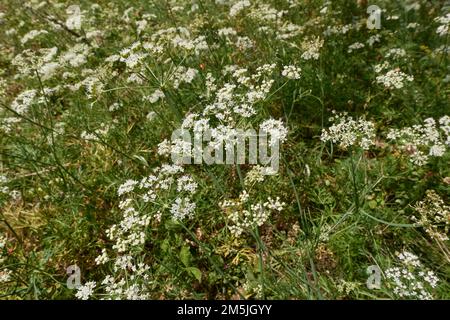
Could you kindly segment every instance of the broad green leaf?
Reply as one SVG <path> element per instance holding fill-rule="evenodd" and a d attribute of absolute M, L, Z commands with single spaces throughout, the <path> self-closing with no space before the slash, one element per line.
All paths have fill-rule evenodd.
<path fill-rule="evenodd" d="M 181 249 L 180 254 L 180 258 L 185 267 L 189 267 L 190 262 L 191 258 L 191 254 L 189 248 L 190 247 L 184 246 Z"/>
<path fill-rule="evenodd" d="M 201 282 L 202 274 L 200 270 L 198 268 L 194 267 L 189 267 L 185 269 L 192 274 L 199 282 Z"/>

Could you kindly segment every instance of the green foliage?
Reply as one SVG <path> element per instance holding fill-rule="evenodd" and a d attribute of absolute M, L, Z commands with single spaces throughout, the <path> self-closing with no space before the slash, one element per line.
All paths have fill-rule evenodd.
<path fill-rule="evenodd" d="M 147 299 L 365 299 L 412 298 L 395 293 L 395 284 L 386 277 L 385 271 L 400 264 L 395 254 L 408 250 L 418 256 L 424 270 L 433 270 L 439 280 L 437 288 L 428 288 L 434 299 L 450 299 L 450 240 L 436 240 L 412 220 L 416 205 L 425 198 L 427 190 L 434 190 L 446 205 L 450 198 L 449 139 L 443 156 L 430 156 L 422 166 L 411 162 L 411 155 L 421 149 L 428 155 L 430 144 L 411 147 L 401 139 L 388 139 L 389 130 L 422 125 L 427 118 L 438 120 L 450 114 L 448 36 L 435 33 L 449 9 L 440 1 L 375 1 L 383 10 L 380 30 L 366 28 L 367 11 L 362 1 L 256 1 L 231 18 L 231 5 L 210 1 L 162 1 L 82 1 L 78 3 L 82 11 L 82 28 L 69 29 L 66 24 L 68 1 L 50 0 L 40 7 L 36 1 L 26 1 L 25 9 L 17 0 L 4 0 L 0 5 L 0 33 L 9 35 L 0 39 L 0 179 L 0 226 L 0 299 L 74 299 L 77 291 L 67 288 L 67 267 L 75 264 L 81 268 L 81 283 L 97 282 L 93 299 L 107 296 L 102 281 L 108 276 L 137 283 Z M 179 176 L 152 202 L 146 203 L 135 189 L 129 195 L 138 214 L 151 219 L 144 229 L 144 241 L 129 250 L 134 263 L 148 266 L 144 277 L 131 278 L 131 267 L 116 270 L 115 260 L 126 255 L 116 251 L 107 230 L 124 220 L 119 189 L 129 178 L 138 181 L 169 161 L 158 151 L 160 143 L 171 136 L 189 114 L 200 114 L 215 101 L 208 78 L 213 77 L 218 90 L 239 78 L 223 70 L 231 65 L 247 69 L 243 74 L 251 77 L 264 64 L 274 64 L 274 69 L 262 76 L 262 80 L 274 80 L 267 95 L 254 103 L 255 116 L 236 117 L 235 126 L 243 128 L 256 127 L 269 118 L 280 119 L 289 132 L 281 147 L 279 173 L 248 183 L 254 165 L 185 165 L 185 170 L 199 187 L 191 199 L 197 206 L 191 219 L 173 220 L 171 206 L 180 193 L 176 188 Z M 329 120 L 333 110 L 374 123 L 376 137 L 368 149 L 355 144 L 346 149 L 322 139 L 321 134 L 336 122 Z M 221 205 L 224 201 L 238 201 L 245 189 L 251 202 L 241 204 L 240 212 L 279 196 L 284 210 L 274 210 L 261 225 L 249 225 L 239 237 L 231 233 L 232 212 Z M 17 63 L 17 57 L 28 50 L 37 58 L 41 49 L 57 47 L 55 71 Z M 378 77 L 397 69 L 414 79 L 392 90 Z M 366 269 L 375 264 L 382 270 L 381 289 L 368 290 Z M 19 94 L 34 89 L 36 96 L 23 113 L 13 106 Z M 324 40 L 317 59 L 302 59 L 309 40 Z M 283 66 L 294 65 L 301 69 L 300 79 L 290 79 L 282 75 Z M 146 55 L 134 66 L 127 50 Z M 189 67 L 197 72 L 191 81 L 173 83 L 189 73 Z M 245 97 L 250 90 L 238 85 L 232 95 Z M 177 45 L 177 36 L 185 37 L 184 27 L 189 33 L 187 46 Z M 32 30 L 48 31 L 24 42 L 24 36 Z M 396 58 L 388 57 L 392 49 L 403 49 L 406 55 Z M 198 50 L 193 39 L 203 36 L 207 46 Z M 282 14 L 274 19 L 263 11 L 269 7 Z M 110 259 L 105 263 L 95 263 L 105 249 Z M 377 74 L 374 67 L 388 61 L 389 68 Z M 253 47 L 246 48 L 237 37 L 248 37 Z M 165 98 L 149 101 L 156 90 L 161 90 Z M 221 35 L 222 28 L 233 28 L 237 35 Z M 211 116 L 210 123 L 218 126 L 222 121 Z M 356 43 L 365 45 L 349 52 L 349 47 Z M 403 3 L 419 5 L 407 10 Z M 86 46 L 75 54 L 76 46 Z"/>

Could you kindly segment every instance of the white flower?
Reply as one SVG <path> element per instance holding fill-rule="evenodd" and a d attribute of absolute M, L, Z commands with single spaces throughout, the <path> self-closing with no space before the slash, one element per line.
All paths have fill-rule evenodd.
<path fill-rule="evenodd" d="M 386 88 L 391 89 L 399 89 L 404 87 L 405 80 L 409 82 L 413 81 L 413 76 L 408 75 L 404 73 L 398 69 L 394 69 L 389 71 L 384 75 L 377 76 L 376 79 L 377 82 L 383 84 Z"/>
<path fill-rule="evenodd" d="M 171 78 L 173 81 L 174 88 L 177 89 L 181 83 L 191 83 L 198 73 L 198 70 L 191 68 L 187 68 L 183 66 L 178 66 L 175 70 Z"/>
<path fill-rule="evenodd" d="M 60 63 L 64 65 L 69 65 L 73 67 L 77 67 L 82 66 L 82 65 L 87 63 L 87 59 L 90 54 L 91 56 L 91 49 L 87 44 L 83 43 L 77 43 L 66 51 L 60 55 L 59 60 Z"/>
<path fill-rule="evenodd" d="M 400 48 L 392 48 L 394 49 L 390 49 L 386 54 L 385 57 L 388 58 L 398 59 L 406 56 L 406 52 L 404 49 Z"/>
<path fill-rule="evenodd" d="M 35 38 L 42 34 L 47 34 L 49 33 L 45 30 L 32 30 L 30 31 L 22 37 L 21 42 L 22 45 Z"/>
<path fill-rule="evenodd" d="M 223 36 L 227 37 L 230 36 L 234 36 L 238 33 L 232 28 L 223 28 L 218 30 L 218 34 L 219 36 Z"/>
<path fill-rule="evenodd" d="M 196 205 L 193 201 L 192 203 L 189 198 L 185 197 L 186 198 L 176 198 L 174 202 L 171 207 L 170 211 L 172 214 L 174 219 L 177 220 L 182 220 L 185 218 L 192 218 Z"/>
<path fill-rule="evenodd" d="M 354 43 L 348 47 L 348 51 L 346 52 L 350 53 L 354 51 L 355 50 L 360 49 L 365 47 L 364 43 L 356 42 Z"/>
<path fill-rule="evenodd" d="M 191 176 L 187 175 L 184 175 L 177 180 L 177 191 L 180 192 L 185 191 L 190 193 L 194 193 L 196 191 L 198 184 L 193 180 Z"/>
<path fill-rule="evenodd" d="M 156 117 L 156 113 L 153 111 L 149 112 L 146 116 L 146 119 L 150 121 L 151 121 Z"/>
<path fill-rule="evenodd" d="M 223 210 L 229 213 L 228 219 L 230 220 L 229 229 L 233 236 L 238 237 L 245 232 L 259 226 L 262 226 L 268 219 L 272 211 L 276 211 L 280 212 L 283 208 L 285 204 L 279 201 L 281 200 L 277 196 L 276 201 L 269 197 L 265 203 L 249 204 L 250 198 L 249 194 L 245 191 L 240 194 L 239 198 L 235 200 L 225 200 L 220 205 Z M 243 209 L 244 205 L 249 205 L 251 210 Z"/>
<path fill-rule="evenodd" d="M 67 8 L 66 12 L 68 16 L 66 20 L 66 27 L 71 30 L 79 30 L 81 29 L 82 19 L 81 11 L 79 6 L 77 5 L 72 5 Z"/>
<path fill-rule="evenodd" d="M 436 32 L 439 36 L 445 36 L 449 33 L 450 19 L 450 13 L 449 13 L 444 16 L 440 17 L 437 17 L 435 20 L 441 24 L 437 29 Z"/>
<path fill-rule="evenodd" d="M 251 6 L 250 1 L 246 0 L 236 2 L 230 9 L 229 14 L 232 17 L 236 16 L 238 13 L 247 7 Z"/>
<path fill-rule="evenodd" d="M 378 34 L 370 36 L 368 40 L 367 39 L 367 44 L 369 44 L 369 46 L 373 46 L 375 43 L 380 42 L 380 36 L 381 35 Z"/>
<path fill-rule="evenodd" d="M 410 265 L 416 267 L 420 267 L 421 265 L 421 264 L 417 256 L 407 251 L 403 251 L 397 255 L 400 261 L 402 261 L 402 263 L 406 265 Z"/>
<path fill-rule="evenodd" d="M 134 188 L 138 183 L 138 181 L 132 180 L 130 179 L 126 181 L 126 182 L 119 186 L 118 193 L 119 197 L 120 196 L 124 194 L 129 193 L 134 190 Z"/>
<path fill-rule="evenodd" d="M 169 140 L 165 139 L 160 143 L 158 145 L 158 149 L 157 151 L 158 155 L 165 156 L 169 155 L 171 152 L 172 148 L 172 144 Z"/>
<path fill-rule="evenodd" d="M 287 128 L 286 128 L 281 120 L 269 119 L 264 121 L 264 122 L 260 124 L 260 129 L 267 133 L 271 136 L 271 141 L 270 145 L 273 145 L 274 142 L 282 143 L 286 140 L 288 132 Z"/>
<path fill-rule="evenodd" d="M 107 109 L 111 112 L 119 110 L 122 106 L 122 103 L 118 102 L 114 103 Z"/>
<path fill-rule="evenodd" d="M 388 69 L 390 66 L 389 62 L 385 61 L 383 63 L 375 65 L 374 67 L 374 71 L 377 73 L 379 73 L 384 70 Z"/>
<path fill-rule="evenodd" d="M 255 109 L 251 106 L 247 104 L 243 104 L 234 107 L 233 110 L 235 113 L 240 115 L 243 117 L 248 118 L 256 114 L 257 113 Z"/>
<path fill-rule="evenodd" d="M 19 114 L 21 115 L 25 114 L 28 110 L 29 108 L 35 100 L 37 93 L 37 91 L 33 89 L 29 90 L 24 91 L 17 96 L 14 100 L 11 105 L 11 108 Z"/>
<path fill-rule="evenodd" d="M 351 116 L 346 115 L 345 113 L 335 115 L 333 118 L 329 118 L 335 123 L 327 129 L 329 130 L 323 129 L 320 139 L 324 142 L 330 141 L 334 143 L 338 143 L 341 148 L 345 149 L 351 146 L 358 146 L 367 151 L 374 144 L 375 136 L 375 127 L 372 122 L 361 119 L 354 120 Z"/>
<path fill-rule="evenodd" d="M 264 205 L 267 209 L 275 211 L 281 212 L 286 204 L 284 202 L 280 202 L 280 198 L 278 196 L 275 200 L 270 197 L 268 197 L 268 201 L 264 203 Z"/>
<path fill-rule="evenodd" d="M 238 37 L 235 44 L 237 48 L 238 48 L 241 50 L 247 50 L 252 48 L 253 46 L 253 42 L 249 37 L 245 36 L 243 37 Z"/>
<path fill-rule="evenodd" d="M 6 269 L 1 271 L 0 272 L 0 283 L 3 283 L 8 281 L 12 278 L 11 277 L 12 272 L 10 270 Z"/>
<path fill-rule="evenodd" d="M 317 60 L 320 56 L 319 52 L 322 47 L 324 43 L 324 40 L 317 37 L 312 39 L 304 41 L 302 44 L 302 48 L 304 51 L 301 56 L 302 59 L 309 60 L 314 59 L 312 60 Z"/>
<path fill-rule="evenodd" d="M 55 62 L 51 62 L 43 65 L 39 68 L 38 72 L 40 75 L 42 80 L 44 81 L 49 79 L 55 74 L 57 70 L 60 66 L 59 63 Z"/>
<path fill-rule="evenodd" d="M 439 36 L 443 36 L 447 35 L 449 30 L 449 26 L 447 25 L 442 25 L 437 28 L 436 32 Z"/>
<path fill-rule="evenodd" d="M 98 256 L 96 257 L 95 261 L 97 265 L 105 264 L 109 259 L 107 255 L 106 249 L 102 249 L 102 253 Z"/>
<path fill-rule="evenodd" d="M 92 281 L 91 282 L 87 282 L 86 284 L 81 286 L 77 288 L 77 293 L 74 295 L 79 299 L 86 300 L 90 298 L 90 297 L 93 293 L 93 291 L 96 286 L 96 282 Z"/>
<path fill-rule="evenodd" d="M 246 185 L 250 185 L 254 184 L 258 182 L 263 182 L 265 177 L 265 175 L 263 171 L 263 167 L 256 165 L 247 173 L 245 177 L 244 182 Z"/>
<path fill-rule="evenodd" d="M 417 23 L 408 23 L 407 27 L 405 28 L 410 29 L 415 29 L 421 24 Z"/>
<path fill-rule="evenodd" d="M 155 90 L 153 94 L 149 96 L 144 97 L 144 100 L 149 101 L 151 103 L 155 103 L 160 99 L 166 98 L 165 97 L 164 92 L 162 90 L 158 89 L 156 90 Z"/>
<path fill-rule="evenodd" d="M 434 145 L 430 148 L 429 155 L 431 156 L 438 157 L 442 157 L 446 151 L 446 149 L 445 145 L 441 144 L 436 144 L 438 145 Z"/>
<path fill-rule="evenodd" d="M 387 138 L 396 142 L 406 154 L 408 154 L 413 163 L 420 166 L 426 164 L 430 157 L 442 157 L 445 153 L 447 149 L 447 146 L 450 146 L 450 117 L 444 116 L 439 119 L 439 127 L 436 121 L 432 118 L 425 119 L 423 125 L 415 125 L 411 127 L 407 127 L 400 129 L 391 129 L 388 133 Z"/>
<path fill-rule="evenodd" d="M 118 257 L 115 262 L 114 265 L 117 270 L 125 270 L 129 269 L 133 266 L 132 261 L 133 261 L 133 257 L 129 255 L 124 255 Z"/>
<path fill-rule="evenodd" d="M 289 79 L 299 79 L 301 74 L 301 68 L 293 65 L 288 65 L 283 67 L 282 76 L 286 77 Z"/>
<path fill-rule="evenodd" d="M 439 280 L 432 271 L 424 269 L 417 256 L 409 252 L 405 251 L 397 255 L 401 263 L 401 267 L 392 267 L 386 270 L 385 274 L 390 283 L 393 288 L 393 293 L 401 298 L 409 298 L 425 300 L 429 300 L 434 298 L 428 290 L 430 288 L 435 288 Z"/>

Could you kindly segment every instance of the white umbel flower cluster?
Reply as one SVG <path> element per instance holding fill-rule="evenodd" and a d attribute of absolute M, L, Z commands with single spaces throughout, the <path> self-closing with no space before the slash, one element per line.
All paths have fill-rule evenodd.
<path fill-rule="evenodd" d="M 171 207 L 170 211 L 172 214 L 175 220 L 182 220 L 187 217 L 192 218 L 194 211 L 197 205 L 193 202 L 187 197 L 182 198 L 178 197 L 179 198 L 176 198 Z"/>
<path fill-rule="evenodd" d="M 347 52 L 350 53 L 352 53 L 354 51 L 365 47 L 365 45 L 364 44 L 359 42 L 354 42 L 356 43 L 351 44 L 348 48 Z"/>
<path fill-rule="evenodd" d="M 411 162 L 419 166 L 425 165 L 429 161 L 430 157 L 442 157 L 450 146 L 450 116 L 444 116 L 439 119 L 438 123 L 432 118 L 425 119 L 423 125 L 417 125 L 400 129 L 391 129 L 386 137 L 398 144 L 405 154 L 409 155 Z"/>
<path fill-rule="evenodd" d="M 0 175 L 0 194 L 4 194 L 8 196 L 13 200 L 16 201 L 21 199 L 21 192 L 17 190 L 12 190 L 7 186 L 8 180 L 8 178 L 6 176 L 2 175 Z M 0 238 L 0 251 L 2 247 L 1 238 L 0 236 Z M 0 253 L 0 264 L 1 262 L 1 251 Z"/>
<path fill-rule="evenodd" d="M 412 82 L 414 78 L 410 75 L 408 75 L 404 73 L 398 68 L 386 72 L 388 73 L 381 75 L 380 75 L 376 77 L 376 81 L 384 86 L 389 89 L 399 89 L 403 88 L 406 82 Z"/>
<path fill-rule="evenodd" d="M 169 218 L 176 220 L 182 220 L 193 216 L 196 205 L 192 198 L 196 191 L 198 185 L 190 175 L 184 173 L 183 167 L 165 164 L 153 170 L 153 174 L 138 180 L 127 179 L 118 189 L 118 195 L 124 199 L 119 203 L 119 208 L 122 212 L 122 218 L 120 222 L 111 226 L 105 233 L 113 243 L 111 252 L 104 248 L 95 261 L 98 266 L 113 261 L 114 276 L 109 275 L 102 281 L 107 297 L 115 299 L 144 299 L 149 297 L 147 291 L 140 283 L 148 278 L 148 271 L 150 267 L 140 261 L 147 236 L 147 229 L 151 222 L 160 223 L 163 213 L 169 214 Z M 79 288 L 76 296 L 80 299 L 87 299 L 94 293 L 95 282 L 90 282 Z M 170 195 L 176 192 L 177 196 L 174 200 Z M 143 204 L 147 209 L 142 211 Z"/>
<path fill-rule="evenodd" d="M 335 115 L 328 120 L 333 121 L 333 125 L 327 129 L 323 129 L 321 136 L 321 141 L 326 142 L 330 141 L 333 143 L 338 143 L 341 148 L 346 149 L 352 146 L 359 147 L 367 151 L 374 144 L 375 138 L 375 126 L 373 122 L 368 121 L 361 119 L 352 119 L 354 118 L 344 113 L 337 114 L 333 111 Z"/>
<path fill-rule="evenodd" d="M 5 237 L 7 236 L 1 235 L 0 236 L 0 263 L 4 263 L 2 262 L 6 259 L 5 258 L 3 255 L 3 250 L 6 249 L 6 243 L 8 240 L 9 239 Z M 1 179 L 1 175 L 0 177 Z"/>
<path fill-rule="evenodd" d="M 6 251 L 6 244 L 8 240 L 6 236 L 0 234 L 0 265 L 2 265 L 6 259 L 7 258 Z M 6 268 L 2 268 L 2 270 L 0 270 L 0 284 L 6 282 L 10 280 L 11 271 L 10 270 Z M 0 178 L 2 177 L 1 175 Z"/>
<path fill-rule="evenodd" d="M 271 145 L 276 141 L 277 141 L 281 144 L 285 141 L 287 137 L 288 131 L 284 124 L 281 120 L 271 119 L 267 119 L 269 120 L 266 120 L 260 124 L 260 129 L 269 134 L 271 138 Z"/>
<path fill-rule="evenodd" d="M 275 174 L 276 173 L 272 172 L 273 169 L 269 167 L 264 167 L 257 165 L 256 165 L 249 171 L 248 172 L 245 177 L 244 182 L 247 185 L 253 185 L 259 182 L 263 182 L 264 181 L 266 176 Z"/>
<path fill-rule="evenodd" d="M 384 272 L 386 276 L 393 288 L 393 293 L 400 298 L 407 298 L 425 300 L 431 300 L 433 297 L 430 291 L 436 287 L 439 280 L 433 272 L 424 268 L 416 255 L 405 250 L 404 252 L 398 253 L 397 256 L 401 264 L 399 267 L 391 267 Z"/>
<path fill-rule="evenodd" d="M 74 295 L 79 299 L 83 300 L 87 300 L 90 298 L 94 291 L 94 289 L 96 286 L 96 282 L 92 281 L 91 281 L 77 288 L 77 293 Z"/>
<path fill-rule="evenodd" d="M 82 21 L 82 16 L 80 8 L 78 5 L 70 5 L 66 10 L 66 12 L 68 16 L 66 20 L 66 27 L 71 30 L 79 30 L 81 29 Z"/>
<path fill-rule="evenodd" d="M 229 14 L 232 17 L 237 16 L 240 12 L 251 5 L 250 1 L 246 0 L 241 0 L 243 1 L 239 1 L 232 5 L 230 9 Z"/>
<path fill-rule="evenodd" d="M 282 76 L 283 76 L 289 79 L 300 79 L 301 73 L 301 68 L 293 65 L 287 65 L 283 67 Z"/>
<path fill-rule="evenodd" d="M 108 298 L 142 298 L 147 296 L 148 292 L 142 285 L 142 280 L 149 276 L 147 264 L 139 265 L 144 259 L 143 251 L 146 244 L 150 224 L 158 225 L 166 218 L 178 221 L 193 218 L 196 207 L 194 198 L 198 185 L 192 176 L 186 173 L 184 168 L 176 164 L 164 164 L 149 175 L 139 180 L 129 179 L 118 187 L 118 195 L 122 200 L 119 205 L 122 215 L 120 221 L 109 228 L 105 234 L 113 243 L 111 249 L 102 250 L 95 262 L 99 264 L 113 263 L 113 274 L 107 276 L 102 283 L 105 287 L 104 291 Z M 210 147 L 218 142 L 234 140 L 240 125 L 247 127 L 251 119 L 256 113 L 255 104 L 267 98 L 274 80 L 269 79 L 276 69 L 276 64 L 268 64 L 258 67 L 252 74 L 247 69 L 232 65 L 225 68 L 223 73 L 228 82 L 220 84 L 210 73 L 205 80 L 205 92 L 209 102 L 201 112 L 197 113 L 188 112 L 180 125 L 182 130 L 192 130 L 195 136 L 202 134 L 208 129 L 211 133 Z M 247 203 L 250 197 L 244 191 L 238 201 L 243 204 L 230 221 L 231 229 L 236 235 L 245 231 L 241 228 L 252 228 L 264 224 L 271 212 L 281 212 L 285 204 L 278 199 L 267 198 L 264 203 L 253 204 Z M 174 141 L 163 140 L 158 146 L 158 154 L 164 157 L 174 153 L 186 154 L 186 150 L 192 151 L 190 142 L 179 139 Z M 177 66 L 165 81 L 171 81 L 175 90 L 182 83 L 191 83 L 199 72 L 195 69 Z M 288 131 L 282 121 L 270 118 L 259 122 L 261 128 L 281 142 L 286 140 Z M 133 45 L 119 56 L 110 58 L 110 62 L 121 60 L 131 68 L 140 68 L 141 58 L 136 50 L 139 45 Z M 164 98 L 163 92 L 157 89 L 147 100 L 153 104 Z M 90 287 L 86 287 L 78 296 L 82 298 L 90 296 Z M 267 175 L 267 168 L 261 168 L 258 173 Z"/>
<path fill-rule="evenodd" d="M 252 123 L 248 122 L 256 113 L 255 104 L 266 98 L 274 81 L 266 78 L 276 69 L 276 64 L 268 64 L 257 67 L 253 75 L 246 69 L 231 65 L 227 66 L 222 73 L 233 78 L 221 86 L 216 85 L 210 75 L 207 80 L 207 85 L 208 96 L 215 96 L 211 103 L 205 106 L 201 113 L 187 113 L 180 128 L 189 132 L 193 131 L 195 137 L 199 137 L 207 131 L 210 137 L 207 147 L 217 150 L 223 146 L 234 147 L 239 143 L 239 137 L 241 130 L 237 124 Z M 170 154 L 180 156 L 191 157 L 193 153 L 193 143 L 180 138 L 173 141 L 164 140 L 158 146 L 158 154 L 166 156 Z M 286 139 L 288 131 L 283 121 L 270 118 L 260 123 L 260 129 L 265 132 L 270 140 L 270 146 L 283 143 Z M 212 123 L 217 123 L 214 127 Z"/>
<path fill-rule="evenodd" d="M 32 104 L 36 102 L 37 91 L 33 89 L 29 90 L 27 90 L 20 93 L 13 101 L 11 105 L 11 109 L 12 109 L 16 112 L 21 115 L 24 115 L 28 110 Z"/>
<path fill-rule="evenodd" d="M 150 96 L 146 96 L 142 99 L 145 101 L 147 101 L 153 104 L 154 103 L 155 103 L 161 99 L 164 99 L 165 97 L 165 95 L 163 91 L 159 89 L 156 89 Z"/>
<path fill-rule="evenodd" d="M 21 42 L 22 45 L 26 44 L 28 41 L 32 40 L 40 35 L 44 34 L 48 34 L 49 33 L 45 30 L 32 30 L 30 31 L 22 37 Z"/>
<path fill-rule="evenodd" d="M 448 13 L 445 15 L 437 18 L 434 20 L 440 24 L 436 31 L 436 32 L 439 36 L 443 37 L 449 34 L 450 22 L 450 13 Z"/>
<path fill-rule="evenodd" d="M 388 58 L 394 59 L 398 59 L 402 58 L 406 56 L 406 52 L 404 49 L 400 48 L 392 48 L 386 53 L 385 57 Z"/>
<path fill-rule="evenodd" d="M 229 230 L 235 237 L 239 237 L 244 233 L 253 230 L 254 228 L 262 226 L 269 218 L 272 212 L 280 212 L 284 209 L 285 203 L 280 201 L 279 196 L 275 199 L 268 197 L 266 202 L 263 203 L 251 204 L 249 200 L 250 198 L 248 193 L 244 190 L 240 195 L 238 199 L 228 200 L 223 201 L 220 205 L 223 210 L 228 213 L 229 223 Z"/>
<path fill-rule="evenodd" d="M 302 44 L 303 54 L 302 52 L 301 58 L 305 60 L 318 60 L 320 55 L 320 50 L 324 44 L 324 40 L 319 38 L 320 37 L 315 37 L 317 38 L 310 39 L 303 42 Z"/>

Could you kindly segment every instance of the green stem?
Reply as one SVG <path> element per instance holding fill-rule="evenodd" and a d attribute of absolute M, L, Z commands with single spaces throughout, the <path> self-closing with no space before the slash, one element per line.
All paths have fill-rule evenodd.
<path fill-rule="evenodd" d="M 359 193 L 358 193 L 356 177 L 356 169 L 354 159 L 354 152 L 355 151 L 351 150 L 351 159 L 350 157 L 351 163 L 351 170 L 352 180 L 354 192 L 354 198 L 356 210 L 356 212 L 359 212 L 360 210 Z"/>

